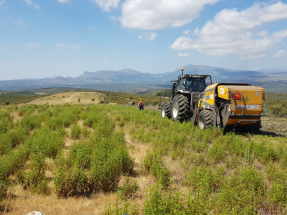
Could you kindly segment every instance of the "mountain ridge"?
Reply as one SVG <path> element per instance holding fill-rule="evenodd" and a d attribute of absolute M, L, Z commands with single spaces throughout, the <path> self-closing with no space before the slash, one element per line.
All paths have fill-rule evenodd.
<path fill-rule="evenodd" d="M 0 90 L 16 90 L 34 87 L 34 88 L 55 87 L 80 87 L 98 89 L 101 87 L 105 88 L 104 84 L 115 85 L 107 87 L 110 89 L 117 90 L 116 86 L 120 86 L 121 90 L 126 86 L 126 89 L 133 85 L 135 89 L 138 83 L 142 88 L 145 84 L 151 86 L 156 86 L 170 83 L 171 80 L 176 80 L 178 76 L 182 74 L 181 68 L 175 68 L 173 71 L 155 74 L 151 73 L 145 73 L 131 69 L 123 69 L 115 71 L 113 70 L 101 70 L 94 72 L 86 71 L 81 75 L 77 77 L 68 77 L 58 76 L 53 78 L 33 79 L 24 79 L 0 81 Z M 282 85 L 280 91 L 287 91 L 287 72 L 271 73 L 249 70 L 236 70 L 199 65 L 188 64 L 184 66 L 184 74 L 208 74 L 212 76 L 213 81 L 234 82 L 251 82 L 251 84 L 261 85 L 268 82 L 271 85 L 280 83 L 278 86 Z M 275 88 L 271 91 L 277 90 Z"/>

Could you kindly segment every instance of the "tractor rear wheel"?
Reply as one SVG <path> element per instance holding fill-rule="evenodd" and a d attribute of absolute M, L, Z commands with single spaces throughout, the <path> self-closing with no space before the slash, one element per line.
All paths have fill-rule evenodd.
<path fill-rule="evenodd" d="M 212 126 L 213 124 L 213 116 L 211 111 L 209 110 L 202 110 L 199 115 L 198 118 L 197 125 L 199 129 L 205 129 Z"/>
<path fill-rule="evenodd" d="M 172 111 L 171 115 L 174 121 L 179 121 L 181 122 L 187 119 L 189 114 L 189 105 L 188 98 L 182 95 L 183 94 L 179 94 L 174 97 L 172 105 Z"/>

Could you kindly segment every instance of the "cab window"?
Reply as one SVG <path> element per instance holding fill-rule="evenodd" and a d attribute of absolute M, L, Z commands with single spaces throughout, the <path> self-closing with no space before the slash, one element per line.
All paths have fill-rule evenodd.
<path fill-rule="evenodd" d="M 187 79 L 186 84 L 186 89 L 190 91 L 191 92 L 200 92 L 204 90 L 205 90 L 206 86 L 206 83 L 204 78 L 189 78 L 191 79 Z"/>

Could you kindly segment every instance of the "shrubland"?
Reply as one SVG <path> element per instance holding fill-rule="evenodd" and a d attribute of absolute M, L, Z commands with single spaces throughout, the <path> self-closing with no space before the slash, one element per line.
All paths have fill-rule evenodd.
<path fill-rule="evenodd" d="M 264 133 L 255 134 L 230 132 L 226 133 L 212 128 L 202 131 L 189 122 L 178 123 L 161 117 L 159 112 L 152 110 L 139 111 L 132 107 L 100 104 L 87 106 L 85 105 L 40 105 L 4 106 L 0 108 L 0 202 L 12 195 L 11 187 L 21 185 L 33 195 L 49 195 L 49 188 L 58 198 L 83 197 L 93 198 L 94 193 L 117 193 L 116 202 L 106 206 L 102 214 L 257 214 L 286 213 L 287 201 L 287 171 L 287 155 L 286 136 L 269 136 Z M 134 151 L 128 144 L 127 137 L 133 146 L 143 145 L 147 150 L 139 164 L 138 170 L 134 169 L 135 161 L 131 157 Z M 147 175 L 152 176 L 154 183 L 149 188 L 140 194 L 139 177 Z M 13 112 L 19 113 L 19 120 L 13 120 Z M 47 169 L 53 173 L 49 178 L 46 173 Z M 66 144 L 67 139 L 72 141 L 71 145 Z"/>

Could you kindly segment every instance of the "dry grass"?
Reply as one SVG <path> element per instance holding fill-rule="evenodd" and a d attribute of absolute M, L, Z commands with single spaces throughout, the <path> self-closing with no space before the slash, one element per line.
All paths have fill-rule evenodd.
<path fill-rule="evenodd" d="M 12 112 L 11 111 L 10 116 L 13 117 L 13 121 L 14 123 L 18 121 L 19 119 L 20 121 L 22 117 L 20 116 L 19 115 L 18 111 L 14 112 Z"/>
<path fill-rule="evenodd" d="M 70 128 L 65 128 L 65 130 L 68 135 L 65 139 L 65 144 L 64 149 L 69 149 L 72 144 L 73 146 L 74 141 L 75 140 L 71 139 L 71 128 L 69 127 Z"/>
<path fill-rule="evenodd" d="M 33 211 L 39 211 L 46 215 L 51 215 L 60 214 L 64 215 L 81 214 L 101 214 L 107 205 L 116 201 L 116 194 L 97 194 L 89 198 L 75 198 L 59 199 L 55 194 L 45 195 L 30 195 L 29 191 L 25 191 L 22 187 L 18 186 L 12 189 L 14 196 L 4 202 L 6 210 L 3 214 L 14 215 L 23 215 Z M 8 208 L 9 212 L 6 212 Z"/>
<path fill-rule="evenodd" d="M 184 169 L 180 160 L 174 160 L 169 156 L 165 156 L 163 160 L 163 161 L 165 165 L 171 172 L 171 177 L 175 183 L 179 183 L 178 184 L 185 178 L 186 170 Z"/>
<path fill-rule="evenodd" d="M 286 137 L 287 135 L 287 118 L 280 117 L 282 118 L 276 117 L 272 117 L 268 116 L 270 117 L 261 117 L 262 123 L 262 131 L 269 132 L 271 136 L 274 133 L 273 137 L 275 135 L 281 135 Z"/>
<path fill-rule="evenodd" d="M 44 98 L 37 99 L 26 104 L 31 104 L 38 105 L 45 104 L 56 105 L 68 103 L 71 104 L 98 104 L 99 102 L 99 93 L 91 92 L 65 92 L 67 93 L 63 93 L 55 94 L 51 95 Z M 92 101 L 92 99 L 93 98 L 96 100 Z M 80 102 L 77 100 L 80 99 Z"/>
<path fill-rule="evenodd" d="M 84 120 L 82 119 L 80 119 L 77 123 L 82 129 L 84 125 Z"/>

